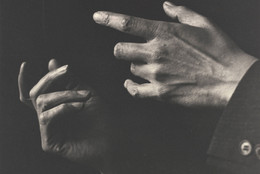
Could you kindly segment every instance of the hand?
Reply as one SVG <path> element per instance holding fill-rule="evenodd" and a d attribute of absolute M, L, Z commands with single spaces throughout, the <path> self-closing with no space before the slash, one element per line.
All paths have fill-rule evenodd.
<path fill-rule="evenodd" d="M 249 68 L 257 59 L 245 53 L 240 49 L 219 29 L 206 18 L 185 7 L 174 5 L 166 1 L 163 6 L 165 13 L 176 21 L 174 22 L 168 22 L 149 20 L 139 18 L 125 15 L 102 11 L 94 13 L 93 19 L 99 24 L 107 26 L 123 32 L 146 38 L 147 43 L 118 43 L 114 49 L 114 55 L 119 59 L 127 60 L 131 62 L 131 73 L 148 81 L 150 83 L 138 84 L 130 80 L 126 80 L 124 85 L 132 96 L 143 98 L 153 98 L 164 101 L 181 104 L 187 106 L 225 106 L 228 102 L 236 87 L 243 76 Z"/>
<path fill-rule="evenodd" d="M 94 90 L 85 85 L 75 82 L 75 78 L 71 78 L 67 65 L 60 67 L 54 59 L 49 62 L 49 68 L 50 72 L 45 75 L 30 91 L 29 97 L 25 88 L 26 84 L 24 80 L 26 72 L 26 62 L 21 65 L 18 81 L 20 95 L 20 99 L 22 102 L 34 107 L 38 116 L 41 138 L 42 147 L 44 151 L 58 154 L 70 160 L 86 164 L 89 164 L 102 170 L 102 166 L 107 154 L 107 150 L 109 147 L 109 132 L 107 118 L 108 120 L 108 113 L 100 98 Z M 53 87 L 58 85 L 65 81 L 68 84 L 60 91 L 52 91 Z"/>

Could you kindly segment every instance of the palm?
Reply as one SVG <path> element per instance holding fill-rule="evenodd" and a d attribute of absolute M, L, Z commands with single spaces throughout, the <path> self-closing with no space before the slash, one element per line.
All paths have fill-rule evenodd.
<path fill-rule="evenodd" d="M 106 118 L 106 114 L 100 114 L 104 109 L 101 105 L 100 99 L 96 96 L 92 96 L 86 101 L 85 101 L 81 110 L 74 113 L 68 114 L 65 119 L 59 120 L 53 123 L 50 129 L 50 134 L 50 138 L 49 142 L 51 142 L 50 147 L 54 148 L 50 150 L 55 150 L 63 156 L 71 160 L 80 161 L 85 161 L 96 157 L 101 154 L 104 149 L 100 145 L 104 146 L 106 139 L 105 122 Z"/>

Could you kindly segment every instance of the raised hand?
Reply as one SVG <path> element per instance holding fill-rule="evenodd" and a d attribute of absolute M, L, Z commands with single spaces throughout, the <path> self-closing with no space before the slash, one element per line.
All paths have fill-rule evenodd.
<path fill-rule="evenodd" d="M 146 39 L 147 43 L 118 43 L 114 49 L 114 55 L 119 59 L 127 60 L 131 62 L 131 72 L 137 76 L 147 80 L 149 83 L 138 84 L 129 79 L 125 81 L 124 85 L 132 96 L 140 98 L 153 98 L 164 101 L 181 104 L 187 106 L 214 106 L 218 107 L 225 106 L 228 102 L 239 82 L 248 69 L 257 59 L 247 54 L 240 49 L 217 27 L 206 18 L 183 6 L 177 6 L 168 2 L 164 2 L 163 7 L 167 15 L 174 19 L 175 22 L 169 22 L 149 20 L 110 12 L 102 11 L 96 12 L 93 16 L 96 23 L 110 27 L 120 31 L 142 37 Z"/>
<path fill-rule="evenodd" d="M 49 72 L 43 77 L 39 81 L 30 91 L 30 93 L 25 89 L 26 83 L 26 63 L 22 63 L 18 79 L 18 83 L 20 95 L 20 100 L 28 105 L 33 106 L 36 111 L 38 116 L 41 138 L 42 147 L 44 151 L 58 154 L 70 160 L 94 166 L 103 171 L 105 160 L 108 156 L 107 150 L 110 148 L 110 131 L 108 117 L 109 115 L 104 104 L 94 90 L 88 86 L 75 81 L 75 78 L 70 78 L 72 77 L 68 71 L 68 66 L 66 65 L 60 67 L 54 59 L 49 62 Z M 54 87 L 62 85 L 64 85 L 63 90 L 57 91 L 53 91 Z"/>

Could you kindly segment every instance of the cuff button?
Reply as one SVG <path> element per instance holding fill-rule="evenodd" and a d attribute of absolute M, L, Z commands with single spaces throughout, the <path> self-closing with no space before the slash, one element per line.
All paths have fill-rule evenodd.
<path fill-rule="evenodd" d="M 252 147 L 251 143 L 247 140 L 244 140 L 240 142 L 240 151 L 241 155 L 246 156 L 248 156 L 252 151 Z M 259 154 L 260 152 L 260 145 L 259 147 Z"/>

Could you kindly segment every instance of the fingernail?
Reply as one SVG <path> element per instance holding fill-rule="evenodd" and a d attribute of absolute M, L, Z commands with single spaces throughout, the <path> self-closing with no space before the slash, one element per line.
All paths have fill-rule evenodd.
<path fill-rule="evenodd" d="M 88 96 L 88 94 L 91 92 L 84 90 L 80 90 L 82 91 L 77 91 L 77 92 L 79 95 Z"/>
<path fill-rule="evenodd" d="M 108 14 L 107 14 L 103 12 L 96 12 L 95 14 L 94 12 L 93 18 L 96 23 L 103 24 L 107 24 L 108 22 Z"/>
<path fill-rule="evenodd" d="M 138 94 L 138 90 L 135 88 L 131 88 L 133 89 L 130 89 L 132 96 L 137 96 Z"/>
<path fill-rule="evenodd" d="M 119 43 L 115 45 L 114 50 L 114 54 L 116 57 L 120 55 L 121 55 L 121 49 L 122 51 L 121 46 L 121 44 Z"/>
<path fill-rule="evenodd" d="M 164 5 L 171 7 L 175 6 L 174 5 L 168 1 L 166 1 L 165 0 Z"/>
<path fill-rule="evenodd" d="M 68 68 L 68 65 L 65 65 L 61 67 L 58 69 L 58 72 L 66 72 Z"/>

